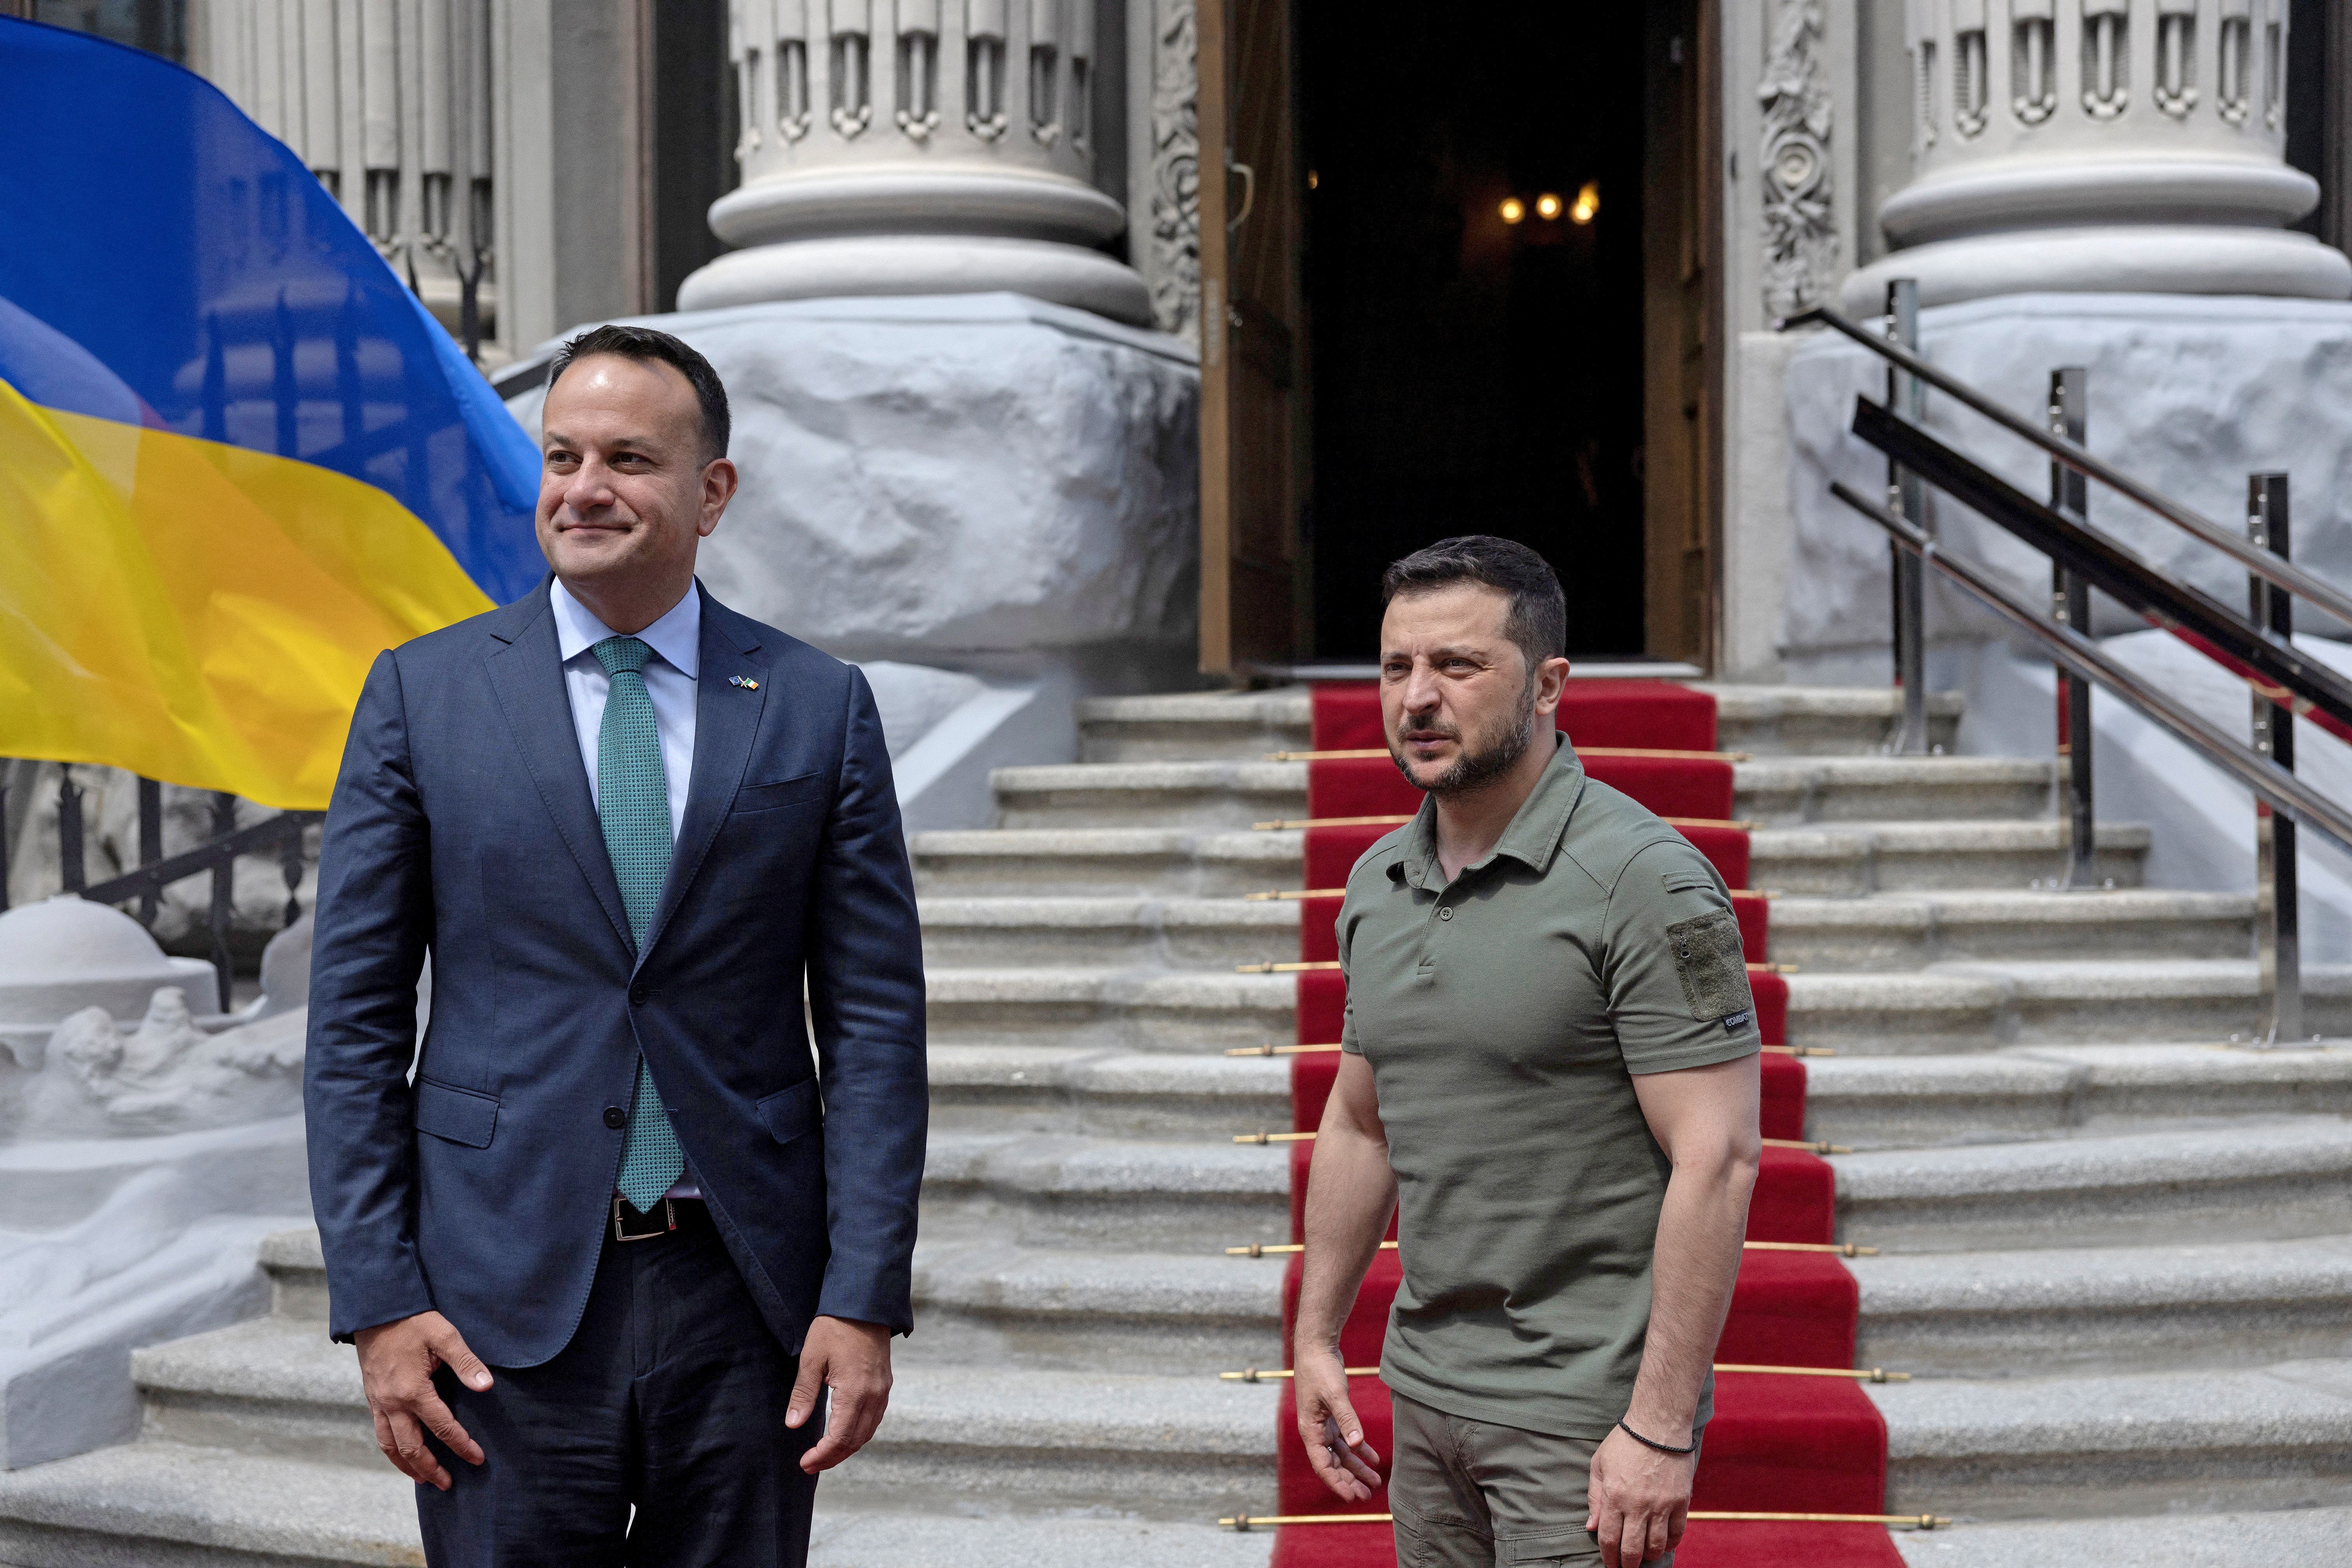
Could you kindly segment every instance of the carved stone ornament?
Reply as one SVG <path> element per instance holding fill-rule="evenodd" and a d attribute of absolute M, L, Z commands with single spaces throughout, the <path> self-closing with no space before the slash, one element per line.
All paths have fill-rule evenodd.
<path fill-rule="evenodd" d="M 1781 0 L 1776 11 L 1768 58 L 1759 92 L 1762 108 L 1761 165 L 1765 312 L 1770 317 L 1788 316 L 1829 301 L 1837 257 L 1829 148 L 1832 114 L 1822 50 L 1823 6 L 1821 0 Z"/>
<path fill-rule="evenodd" d="M 1155 32 L 1151 110 L 1151 236 L 1147 270 L 1155 324 L 1171 334 L 1188 336 L 1193 332 L 1199 313 L 1200 285 L 1198 51 L 1194 0 L 1160 0 L 1160 21 Z"/>

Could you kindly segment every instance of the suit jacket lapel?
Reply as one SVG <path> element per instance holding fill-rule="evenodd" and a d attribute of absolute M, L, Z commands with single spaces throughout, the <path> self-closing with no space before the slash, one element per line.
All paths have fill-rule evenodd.
<path fill-rule="evenodd" d="M 484 658 L 506 722 L 558 833 L 625 945 L 632 940 L 617 882 L 589 790 L 562 672 L 546 582 L 534 595 L 508 608 L 512 614 L 489 628 L 497 643 Z"/>
<path fill-rule="evenodd" d="M 687 802 L 667 878 L 649 926 L 644 952 L 650 953 L 688 889 L 728 812 L 740 784 L 770 689 L 767 665 L 757 658 L 759 640 L 748 623 L 719 605 L 698 583 L 695 590 L 702 595 L 694 756 Z"/>

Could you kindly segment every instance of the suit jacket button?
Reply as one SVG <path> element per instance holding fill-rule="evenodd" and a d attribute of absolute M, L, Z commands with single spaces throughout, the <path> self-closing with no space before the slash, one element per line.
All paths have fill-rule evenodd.
<path fill-rule="evenodd" d="M 619 1106 L 607 1106 L 603 1112 L 603 1121 L 607 1127 L 614 1130 L 619 1130 L 625 1126 L 627 1120 L 626 1112 Z"/>
<path fill-rule="evenodd" d="M 631 987 L 629 994 L 629 998 L 633 1005 L 643 1005 L 647 999 L 649 993 L 648 988 L 640 983 Z"/>

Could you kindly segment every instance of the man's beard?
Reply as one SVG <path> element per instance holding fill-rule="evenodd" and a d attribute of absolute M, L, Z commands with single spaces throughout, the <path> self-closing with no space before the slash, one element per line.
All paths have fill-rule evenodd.
<path fill-rule="evenodd" d="M 1415 778 L 1406 762 L 1401 742 L 1391 742 L 1391 757 L 1408 781 L 1433 796 L 1473 791 L 1508 772 L 1526 752 L 1532 742 L 1534 685 L 1530 680 L 1522 700 L 1517 722 L 1504 725 L 1500 733 L 1481 737 L 1484 746 L 1475 746 L 1465 741 L 1458 758 L 1434 781 L 1424 784 Z M 1457 729 L 1438 731 L 1459 741 L 1464 740 Z"/>

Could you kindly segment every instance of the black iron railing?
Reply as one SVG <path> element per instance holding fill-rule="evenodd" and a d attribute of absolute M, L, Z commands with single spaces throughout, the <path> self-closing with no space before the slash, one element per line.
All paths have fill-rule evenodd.
<path fill-rule="evenodd" d="M 215 791 L 211 799 L 213 837 L 168 858 L 162 854 L 163 810 L 161 784 L 142 777 L 138 780 L 138 868 L 96 884 L 88 880 L 82 788 L 68 764 L 61 766 L 57 795 L 61 889 L 94 902 L 121 906 L 135 904 L 134 916 L 151 929 L 158 919 L 163 889 L 189 877 L 211 875 L 207 923 L 221 1010 L 230 1010 L 234 959 L 229 940 L 235 913 L 235 862 L 242 857 L 266 854 L 276 858 L 288 889 L 282 921 L 290 927 L 301 914 L 298 894 L 303 876 L 305 832 L 323 816 L 315 812 L 280 812 L 242 827 L 237 822 L 238 804 L 236 796 Z M 0 909 L 7 908 L 8 869 L 6 834 L 0 832 Z M 0 779 L 0 823 L 5 823 L 8 785 Z"/>

